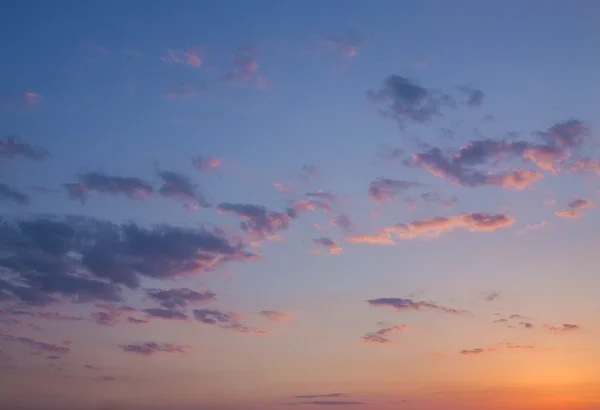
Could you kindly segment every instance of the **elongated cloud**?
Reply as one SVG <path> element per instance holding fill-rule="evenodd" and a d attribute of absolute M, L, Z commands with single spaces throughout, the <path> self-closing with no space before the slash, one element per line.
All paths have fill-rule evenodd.
<path fill-rule="evenodd" d="M 387 200 L 393 200 L 397 194 L 407 189 L 420 186 L 421 184 L 414 182 L 410 182 L 401 180 L 397 180 L 382 178 L 378 178 L 378 179 L 370 183 L 368 193 L 370 198 L 378 202 L 383 202 Z"/>
<path fill-rule="evenodd" d="M 558 327 L 550 326 L 545 324 L 544 323 L 543 328 L 550 332 L 557 334 L 568 333 L 575 332 L 581 330 L 581 327 L 579 325 L 571 324 L 564 324 L 560 327 Z"/>
<path fill-rule="evenodd" d="M 153 188 L 151 184 L 136 177 L 124 177 L 112 176 L 97 172 L 91 172 L 79 175 L 79 182 L 66 184 L 64 185 L 71 198 L 83 201 L 87 199 L 89 192 L 94 192 L 116 196 L 122 195 L 134 199 L 147 199 L 153 192 Z"/>
<path fill-rule="evenodd" d="M 241 333 L 252 334 L 265 334 L 266 332 L 262 330 L 258 330 L 250 328 L 239 323 L 239 318 L 236 314 L 228 312 L 224 312 L 214 309 L 197 309 L 193 311 L 194 318 L 198 321 L 205 324 L 217 326 L 223 329 L 230 330 Z"/>
<path fill-rule="evenodd" d="M 340 255 L 343 253 L 343 249 L 334 241 L 330 238 L 324 237 L 319 237 L 321 238 L 316 238 L 312 239 L 313 242 L 324 247 L 328 249 L 328 253 L 331 255 Z"/>
<path fill-rule="evenodd" d="M 109 326 L 113 326 L 119 323 L 121 316 L 125 313 L 137 311 L 134 308 L 125 306 L 115 306 L 104 304 L 97 304 L 96 307 L 99 310 L 92 314 L 92 317 L 97 324 L 102 325 Z"/>
<path fill-rule="evenodd" d="M 275 322 L 279 322 L 287 320 L 291 318 L 292 314 L 291 313 L 283 312 L 272 310 L 264 310 L 260 312 L 260 316 L 261 315 L 270 321 Z"/>
<path fill-rule="evenodd" d="M 408 120 L 420 123 L 427 122 L 441 114 L 443 109 L 455 107 L 455 102 L 450 96 L 424 87 L 404 77 L 397 75 L 392 75 L 385 79 L 381 88 L 377 91 L 369 90 L 366 96 L 375 103 L 382 105 L 381 113 L 386 117 L 392 118 L 402 125 Z"/>
<path fill-rule="evenodd" d="M 2 340 L 19 343 L 38 350 L 43 351 L 56 353 L 63 354 L 70 353 L 71 349 L 63 346 L 57 345 L 41 342 L 25 337 L 18 337 L 10 335 L 0 335 Z"/>
<path fill-rule="evenodd" d="M 31 145 L 15 137 L 11 137 L 0 140 L 0 161 L 4 159 L 13 159 L 19 157 L 40 161 L 51 157 L 50 153 L 46 149 Z"/>
<path fill-rule="evenodd" d="M 352 243 L 362 243 L 366 244 L 387 245 L 393 245 L 396 243 L 392 239 L 390 233 L 386 232 L 382 232 L 372 235 L 368 235 L 360 234 L 349 236 L 345 238 L 346 241 Z"/>
<path fill-rule="evenodd" d="M 577 198 L 567 204 L 567 208 L 556 212 L 555 215 L 564 218 L 578 218 L 584 214 L 580 211 L 583 209 L 590 208 L 594 208 L 596 207 L 595 203 L 587 199 L 583 198 Z"/>
<path fill-rule="evenodd" d="M 421 301 L 414 301 L 410 299 L 396 298 L 376 298 L 378 299 L 365 300 L 369 305 L 377 307 L 390 307 L 400 311 L 411 311 L 409 310 L 419 311 L 436 310 L 444 313 L 460 315 L 466 314 L 470 314 L 470 311 L 463 309 L 457 309 L 441 306 L 431 302 Z"/>
<path fill-rule="evenodd" d="M 480 348 L 475 348 L 477 349 L 468 349 L 462 350 L 461 349 L 460 354 L 465 355 L 477 355 L 485 353 L 488 350 Z"/>
<path fill-rule="evenodd" d="M 70 315 L 65 315 L 58 312 L 31 311 L 17 309 L 0 309 L 0 315 L 5 314 L 21 316 L 26 316 L 34 318 L 38 318 L 46 320 L 54 320 L 75 321 L 79 321 L 86 320 L 82 317 Z"/>
<path fill-rule="evenodd" d="M 150 289 L 146 292 L 149 297 L 159 302 L 162 307 L 169 309 L 186 307 L 188 304 L 197 303 L 206 303 L 216 301 L 217 299 L 216 295 L 211 291 L 200 292 L 187 288 L 175 288 L 166 290 L 156 289 Z"/>
<path fill-rule="evenodd" d="M 149 308 L 142 310 L 150 317 L 163 319 L 170 320 L 186 320 L 189 318 L 184 313 L 175 309 L 155 308 Z"/>
<path fill-rule="evenodd" d="M 187 353 L 188 349 L 190 349 L 190 346 L 184 345 L 180 345 L 169 343 L 164 343 L 146 342 L 142 343 L 123 345 L 118 346 L 126 352 L 139 354 L 145 356 L 150 356 L 160 352 L 169 353 L 177 353 L 182 354 Z"/>
<path fill-rule="evenodd" d="M 600 178 L 600 160 L 598 159 L 582 158 L 570 166 L 568 170 L 573 173 L 592 172 L 596 173 Z"/>
<path fill-rule="evenodd" d="M 303 399 L 324 398 L 343 397 L 348 396 L 348 393 L 329 393 L 325 394 L 317 394 L 305 395 L 293 396 L 296 398 Z"/>
<path fill-rule="evenodd" d="M 5 184 L 0 184 L 0 201 L 6 201 L 13 202 L 19 205 L 27 205 L 30 201 L 30 197 L 26 194 L 19 191 Z"/>
<path fill-rule="evenodd" d="M 364 405 L 364 402 L 352 401 L 330 400 L 318 400 L 314 401 L 309 401 L 294 403 L 288 403 L 288 405 L 308 405 L 329 406 L 341 406 Z"/>
<path fill-rule="evenodd" d="M 369 344 L 390 344 L 394 342 L 387 337 L 391 333 L 399 332 L 405 329 L 407 325 L 402 325 L 400 326 L 396 326 L 388 328 L 384 328 L 377 331 L 373 333 L 367 333 L 363 338 L 364 343 Z"/>

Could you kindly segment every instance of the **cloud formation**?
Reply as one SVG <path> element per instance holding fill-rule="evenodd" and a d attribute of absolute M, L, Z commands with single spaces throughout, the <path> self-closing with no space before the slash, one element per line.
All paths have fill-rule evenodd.
<path fill-rule="evenodd" d="M 554 215 L 564 218 L 578 218 L 584 214 L 580 211 L 587 208 L 591 209 L 596 207 L 595 203 L 587 199 L 583 198 L 577 198 L 567 204 L 567 208 L 557 211 Z"/>
<path fill-rule="evenodd" d="M 410 188 L 421 186 L 420 183 L 382 178 L 378 178 L 377 180 L 373 181 L 369 184 L 368 194 L 370 198 L 378 202 L 383 202 L 389 200 L 393 200 L 397 194 Z"/>
<path fill-rule="evenodd" d="M 377 307 L 391 307 L 399 311 L 411 311 L 409 310 L 419 311 L 436 310 L 445 313 L 459 315 L 470 314 L 470 311 L 463 309 L 458 309 L 441 306 L 431 302 L 421 301 L 414 301 L 410 299 L 396 298 L 376 298 L 378 299 L 365 300 L 369 305 Z"/>
<path fill-rule="evenodd" d="M 196 184 L 192 183 L 189 177 L 179 173 L 168 171 L 159 171 L 158 176 L 162 179 L 162 184 L 158 191 L 162 196 L 173 199 L 197 202 L 199 206 L 208 207 L 209 205 Z"/>
<path fill-rule="evenodd" d="M 151 196 L 153 192 L 153 188 L 151 184 L 145 181 L 135 177 L 124 177 L 112 176 L 97 172 L 89 172 L 84 174 L 79 175 L 79 182 L 64 184 L 69 196 L 73 199 L 84 201 L 88 198 L 88 193 L 91 192 L 116 196 L 122 195 L 132 199 L 146 199 Z"/>
<path fill-rule="evenodd" d="M 431 120 L 436 116 L 441 115 L 443 109 L 447 108 L 451 108 L 455 106 L 455 102 L 450 96 L 431 89 L 426 88 L 404 77 L 397 75 L 392 75 L 385 79 L 381 88 L 376 91 L 370 89 L 367 93 L 367 97 L 374 103 L 384 105 L 380 111 L 383 116 L 396 120 L 402 126 L 408 120 L 419 123 L 427 122 Z"/>
<path fill-rule="evenodd" d="M 239 323 L 239 317 L 235 314 L 228 312 L 224 312 L 214 309 L 197 309 L 193 311 L 194 318 L 198 321 L 205 324 L 217 326 L 223 329 L 230 330 L 241 333 L 252 334 L 265 334 L 265 330 L 259 330 L 250 328 Z"/>
<path fill-rule="evenodd" d="M 312 239 L 313 242 L 324 247 L 328 249 L 328 253 L 331 255 L 339 255 L 343 254 L 343 250 L 335 241 L 330 238 L 324 237 L 319 237 L 321 238 L 316 238 Z"/>
<path fill-rule="evenodd" d="M 182 354 L 186 353 L 191 347 L 187 345 L 180 345 L 169 343 L 165 343 L 145 342 L 143 343 L 139 343 L 124 345 L 120 345 L 119 347 L 126 352 L 139 354 L 145 356 L 150 356 L 160 352 L 169 353 L 177 353 Z"/>
<path fill-rule="evenodd" d="M 0 140 L 0 161 L 7 159 L 14 159 L 18 157 L 31 159 L 36 161 L 40 161 L 51 157 L 50 153 L 46 149 L 31 145 L 15 137 L 8 137 L 8 138 Z"/>
<path fill-rule="evenodd" d="M 406 325 L 402 325 L 400 326 L 396 326 L 388 328 L 384 328 L 377 331 L 373 333 L 368 333 L 363 336 L 363 342 L 367 344 L 390 344 L 394 342 L 387 337 L 389 334 L 402 331 L 406 328 Z"/>
<path fill-rule="evenodd" d="M 270 321 L 275 322 L 279 322 L 287 320 L 291 318 L 292 314 L 290 313 L 272 310 L 264 310 L 260 312 L 260 316 L 261 315 L 266 318 Z"/>
<path fill-rule="evenodd" d="M 544 323 L 543 328 L 550 332 L 557 334 L 568 333 L 579 331 L 582 329 L 579 325 L 571 324 L 563 324 L 562 326 L 558 327 L 550 326 L 545 324 Z"/>
<path fill-rule="evenodd" d="M 222 203 L 218 205 L 218 211 L 222 213 L 228 213 L 236 215 L 242 219 L 241 229 L 258 239 L 264 239 L 271 235 L 275 234 L 276 232 L 288 229 L 291 218 L 295 217 L 296 211 L 290 208 L 284 212 L 269 211 L 262 205 Z"/>
<path fill-rule="evenodd" d="M 158 289 L 149 289 L 145 292 L 149 297 L 159 302 L 162 307 L 169 309 L 187 307 L 188 304 L 193 303 L 206 303 L 216 301 L 217 299 L 216 295 L 211 291 L 200 292 L 187 288 L 175 288 L 166 290 Z"/>
<path fill-rule="evenodd" d="M 329 37 L 325 39 L 325 43 L 330 46 L 335 53 L 342 57 L 352 58 L 358 56 L 358 49 L 360 45 L 364 42 L 364 37 L 356 31 L 351 30 L 343 36 L 339 37 Z"/>
<path fill-rule="evenodd" d="M 149 308 L 142 310 L 150 317 L 163 319 L 170 320 L 186 320 L 189 318 L 184 313 L 175 309 L 155 308 Z"/>
<path fill-rule="evenodd" d="M 170 63 L 182 64 L 186 64 L 192 66 L 196 68 L 200 68 L 203 62 L 202 55 L 203 53 L 201 47 L 190 47 L 185 49 L 168 49 L 168 56 L 162 57 L 161 56 L 161 60 Z"/>
<path fill-rule="evenodd" d="M 16 342 L 22 344 L 40 351 L 52 352 L 54 353 L 63 354 L 70 353 L 71 349 L 63 346 L 57 345 L 41 342 L 25 337 L 16 337 L 16 336 L 0 334 L 0 338 L 5 341 Z"/>
<path fill-rule="evenodd" d="M 213 157 L 198 155 L 191 158 L 191 162 L 194 167 L 200 171 L 207 172 L 219 167 L 222 166 L 222 161 L 217 158 Z"/>
<path fill-rule="evenodd" d="M 5 184 L 0 183 L 0 201 L 4 201 L 13 202 L 19 205 L 27 205 L 30 201 L 30 196 L 15 189 Z"/>

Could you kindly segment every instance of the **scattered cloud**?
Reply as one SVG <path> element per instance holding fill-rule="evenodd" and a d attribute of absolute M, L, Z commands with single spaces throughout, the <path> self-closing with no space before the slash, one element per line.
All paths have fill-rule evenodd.
<path fill-rule="evenodd" d="M 555 215 L 560 217 L 567 218 L 577 218 L 583 215 L 581 211 L 583 209 L 590 208 L 594 208 L 596 207 L 595 203 L 587 199 L 583 198 L 577 198 L 567 204 L 567 208 L 556 212 Z"/>
<path fill-rule="evenodd" d="M 534 224 L 529 224 L 527 225 L 523 228 L 517 231 L 517 235 L 523 235 L 534 230 L 536 230 L 544 227 L 548 224 L 546 221 L 542 221 L 542 222 Z"/>
<path fill-rule="evenodd" d="M 10 335 L 0 334 L 0 338 L 2 338 L 2 340 L 16 342 L 38 350 L 43 351 L 61 354 L 70 353 L 71 349 L 66 347 L 37 341 L 26 337 L 18 337 Z"/>
<path fill-rule="evenodd" d="M 115 196 L 121 195 L 133 199 L 146 199 L 153 194 L 153 188 L 151 184 L 145 181 L 135 177 L 124 177 L 112 176 L 97 172 L 91 172 L 79 175 L 79 182 L 63 184 L 72 199 L 77 199 L 83 202 L 87 199 L 89 192 L 94 192 L 102 194 L 109 194 Z"/>
<path fill-rule="evenodd" d="M 218 212 L 225 213 L 235 214 L 243 220 L 241 224 L 242 229 L 258 239 L 264 239 L 277 232 L 289 228 L 290 219 L 296 216 L 296 211 L 293 209 L 289 209 L 284 212 L 269 211 L 265 207 L 260 205 L 244 204 L 222 203 L 218 205 Z"/>
<path fill-rule="evenodd" d="M 450 96 L 422 86 L 404 77 L 397 75 L 392 75 L 385 79 L 381 88 L 377 91 L 369 90 L 366 95 L 372 102 L 384 105 L 380 112 L 383 116 L 394 119 L 402 126 L 408 120 L 419 123 L 427 122 L 431 120 L 436 116 L 441 115 L 443 108 L 451 108 L 455 106 L 455 102 Z"/>
<path fill-rule="evenodd" d="M 51 157 L 50 153 L 46 149 L 31 145 L 15 137 L 9 137 L 0 141 L 0 160 L 13 159 L 20 157 L 40 161 Z"/>
<path fill-rule="evenodd" d="M 209 205 L 196 184 L 192 183 L 189 177 L 179 173 L 168 171 L 159 171 L 158 175 L 162 180 L 162 185 L 158 191 L 162 196 L 169 198 L 188 201 L 195 201 L 201 206 L 208 207 Z"/>
<path fill-rule="evenodd" d="M 374 244 L 381 245 L 395 245 L 395 242 L 391 239 L 391 235 L 387 232 L 380 232 L 373 235 L 365 235 L 359 234 L 346 237 L 345 239 L 347 242 L 354 243 Z"/>
<path fill-rule="evenodd" d="M 292 313 L 278 311 L 272 310 L 264 310 L 260 312 L 260 316 L 261 315 L 266 318 L 270 321 L 275 322 L 279 322 L 288 320 L 293 316 Z"/>
<path fill-rule="evenodd" d="M 397 194 L 410 188 L 422 186 L 420 183 L 382 178 L 378 178 L 377 180 L 373 181 L 369 184 L 368 194 L 370 198 L 378 202 L 383 202 L 389 200 L 393 200 Z"/>
<path fill-rule="evenodd" d="M 149 289 L 145 292 L 149 297 L 159 302 L 162 307 L 169 309 L 186 307 L 190 303 L 206 303 L 216 301 L 217 299 L 216 295 L 211 291 L 200 292 L 187 288 L 174 288 L 165 290 L 159 289 Z"/>
<path fill-rule="evenodd" d="M 197 309 L 193 311 L 194 318 L 198 321 L 205 324 L 218 326 L 224 329 L 230 330 L 241 333 L 252 334 L 265 334 L 265 330 L 259 330 L 250 328 L 239 323 L 239 317 L 232 313 L 224 312 L 214 309 Z"/>
<path fill-rule="evenodd" d="M 381 329 L 373 333 L 367 333 L 363 338 L 364 343 L 369 344 L 390 344 L 395 342 L 387 337 L 391 333 L 399 332 L 405 329 L 407 325 L 400 325 L 402 326 L 397 326 L 386 328 Z"/>
<path fill-rule="evenodd" d="M 560 327 L 555 327 L 544 324 L 543 328 L 553 333 L 558 334 L 575 332 L 581 330 L 581 327 L 577 325 L 571 324 L 564 324 Z"/>
<path fill-rule="evenodd" d="M 192 347 L 185 345 L 181 345 L 166 343 L 145 342 L 141 343 L 122 345 L 118 346 L 126 352 L 134 353 L 146 356 L 150 356 L 160 352 L 169 353 L 178 353 L 183 354 L 188 352 L 186 351 Z"/>
<path fill-rule="evenodd" d="M 334 218 L 329 221 L 330 225 L 336 226 L 337 227 L 347 232 L 353 231 L 352 230 L 352 222 L 350 218 L 347 214 L 341 214 Z"/>
<path fill-rule="evenodd" d="M 436 310 L 444 313 L 460 315 L 466 314 L 470 314 L 470 311 L 463 309 L 457 309 L 441 306 L 431 302 L 421 301 L 414 301 L 410 299 L 396 298 L 378 298 L 365 301 L 370 305 L 375 306 L 391 307 L 400 311 L 411 311 L 409 310 L 419 311 Z"/>
<path fill-rule="evenodd" d="M 267 86 L 268 82 L 267 78 L 256 74 L 257 70 L 259 69 L 258 56 L 258 50 L 254 47 L 247 47 L 238 52 L 231 54 L 232 64 L 230 68 L 223 77 L 223 79 L 226 83 L 235 84 L 250 84 L 255 86 L 258 88 L 264 88 Z"/>
<path fill-rule="evenodd" d="M 442 198 L 438 192 L 432 191 L 421 194 L 421 198 L 426 202 L 435 203 L 444 206 L 448 207 L 453 205 L 458 202 L 458 198 L 455 196 L 445 199 Z"/>
<path fill-rule="evenodd" d="M 324 247 L 328 249 L 328 253 L 331 255 L 340 255 L 343 253 L 343 249 L 333 240 L 331 238 L 323 237 L 319 237 L 321 238 L 316 238 L 312 239 L 313 242 Z"/>
<path fill-rule="evenodd" d="M 191 162 L 194 167 L 200 171 L 207 172 L 215 169 L 222 166 L 223 162 L 218 158 L 200 155 L 198 155 L 191 158 Z"/>
<path fill-rule="evenodd" d="M 467 86 L 463 86 L 458 89 L 466 95 L 466 99 L 463 103 L 469 107 L 474 108 L 478 108 L 482 106 L 485 98 L 485 94 L 482 90 L 474 88 Z"/>
<path fill-rule="evenodd" d="M 325 39 L 325 44 L 329 45 L 334 52 L 340 56 L 349 58 L 356 57 L 358 54 L 359 45 L 360 47 L 364 41 L 364 37 L 359 33 L 355 31 L 351 30 L 342 37 L 330 37 Z"/>
<path fill-rule="evenodd" d="M 202 58 L 203 52 L 202 48 L 198 47 L 191 47 L 184 49 L 168 49 L 168 55 L 160 58 L 167 63 L 186 64 L 198 68 L 202 67 L 203 60 Z"/>
<path fill-rule="evenodd" d="M 149 308 L 143 310 L 149 317 L 158 318 L 169 320 L 186 320 L 189 318 L 184 313 L 175 309 L 155 308 Z"/>

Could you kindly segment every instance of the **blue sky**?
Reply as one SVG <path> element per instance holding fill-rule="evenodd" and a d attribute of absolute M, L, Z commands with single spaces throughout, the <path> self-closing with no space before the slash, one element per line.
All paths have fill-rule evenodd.
<path fill-rule="evenodd" d="M 598 378 L 597 276 L 598 124 L 600 102 L 598 1 L 557 1 L 199 2 L 11 2 L 0 17 L 0 222 L 0 308 L 0 393 L 7 398 L 0 408 L 30 410 L 64 408 L 284 409 L 289 405 L 358 407 L 375 410 L 448 408 L 441 395 L 453 395 L 455 408 L 550 409 L 592 409 L 600 400 L 593 394 Z M 350 226 L 334 222 L 347 216 Z"/>

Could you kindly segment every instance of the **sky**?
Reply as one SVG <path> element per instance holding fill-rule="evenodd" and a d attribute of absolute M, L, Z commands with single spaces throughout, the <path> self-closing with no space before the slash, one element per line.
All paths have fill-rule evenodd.
<path fill-rule="evenodd" d="M 0 20 L 0 410 L 263 410 L 348 408 L 370 410 L 590 410 L 600 408 L 600 315 L 598 266 L 600 186 L 600 52 L 599 1 L 263 1 L 6 1 Z"/>

